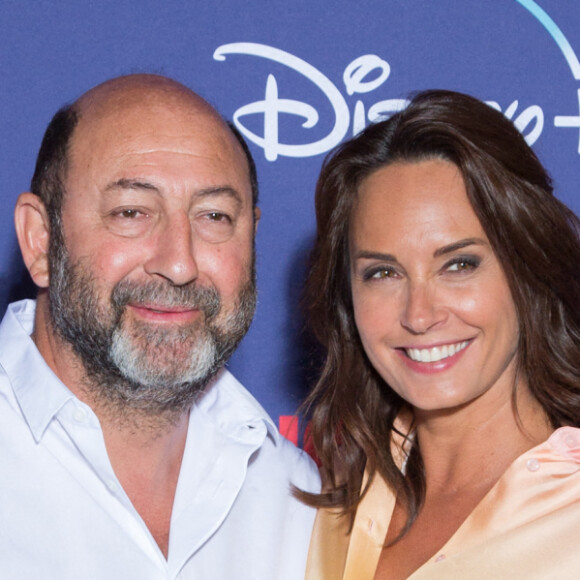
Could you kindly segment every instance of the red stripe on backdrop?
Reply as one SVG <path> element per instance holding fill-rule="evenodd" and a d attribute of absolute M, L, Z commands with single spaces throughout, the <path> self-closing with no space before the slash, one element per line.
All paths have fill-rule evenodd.
<path fill-rule="evenodd" d="M 298 417 L 294 415 L 279 415 L 279 430 L 282 435 L 296 445 L 298 445 Z"/>

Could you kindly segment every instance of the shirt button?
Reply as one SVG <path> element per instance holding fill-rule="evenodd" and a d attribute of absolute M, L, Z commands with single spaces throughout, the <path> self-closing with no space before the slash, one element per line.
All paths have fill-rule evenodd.
<path fill-rule="evenodd" d="M 84 409 L 83 409 L 79 407 L 76 407 L 73 413 L 73 419 L 79 423 L 84 423 L 87 415 Z"/>
<path fill-rule="evenodd" d="M 113 493 L 117 491 L 117 486 L 116 482 L 112 480 L 108 480 L 106 484 L 108 489 Z"/>
<path fill-rule="evenodd" d="M 446 557 L 445 554 L 439 554 L 435 559 L 435 563 L 441 562 L 441 561 L 445 560 Z"/>
<path fill-rule="evenodd" d="M 530 472 L 535 472 L 539 470 L 540 468 L 540 464 L 538 460 L 534 458 L 527 460 L 526 466 L 527 468 Z"/>
<path fill-rule="evenodd" d="M 575 435 L 568 435 L 565 439 L 565 441 L 566 445 L 570 448 L 576 447 L 577 445 L 577 439 Z"/>

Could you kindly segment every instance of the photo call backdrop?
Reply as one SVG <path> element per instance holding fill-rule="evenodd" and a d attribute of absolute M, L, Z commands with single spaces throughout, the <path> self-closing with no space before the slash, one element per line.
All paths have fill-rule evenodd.
<path fill-rule="evenodd" d="M 137 0 L 0 0 L 0 311 L 11 301 L 35 294 L 22 265 L 13 228 L 13 207 L 19 193 L 28 189 L 43 132 L 55 110 L 107 78 L 135 72 L 153 72 L 173 77 L 207 98 L 226 119 L 232 119 L 248 141 L 258 167 L 262 216 L 257 237 L 259 303 L 253 326 L 228 366 L 277 421 L 288 438 L 298 440 L 298 424 L 290 419 L 305 395 L 313 367 L 299 302 L 315 228 L 313 195 L 316 179 L 325 155 L 337 144 L 404 105 L 409 94 L 420 89 L 441 88 L 467 92 L 491 104 L 513 120 L 552 175 L 558 197 L 580 214 L 580 0 L 287 0 L 283 2 L 259 0 Z"/>

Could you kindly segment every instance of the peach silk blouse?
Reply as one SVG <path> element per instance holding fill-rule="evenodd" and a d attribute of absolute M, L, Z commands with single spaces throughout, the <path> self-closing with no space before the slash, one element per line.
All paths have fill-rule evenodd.
<path fill-rule="evenodd" d="M 544 442 L 517 458 L 440 551 L 435 554 L 408 578 L 414 580 L 461 579 L 478 580 L 519 580 L 580 579 L 580 428 L 561 427 Z M 311 542 L 306 580 L 373 580 L 396 498 L 381 477 L 376 476 L 358 508 L 352 532 L 348 534 L 348 522 L 333 510 L 319 510 Z"/>

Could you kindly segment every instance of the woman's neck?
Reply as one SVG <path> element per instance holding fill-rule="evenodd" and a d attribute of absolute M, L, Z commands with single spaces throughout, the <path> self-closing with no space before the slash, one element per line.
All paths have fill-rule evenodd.
<path fill-rule="evenodd" d="M 441 489 L 458 490 L 467 486 L 493 484 L 519 455 L 547 439 L 553 430 L 545 411 L 529 391 L 526 385 L 520 385 L 515 403 L 511 397 L 502 401 L 475 401 L 459 410 L 415 413 L 416 435 L 424 465 L 428 490 Z"/>

